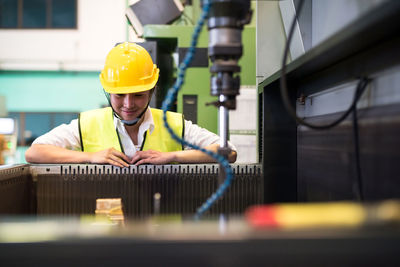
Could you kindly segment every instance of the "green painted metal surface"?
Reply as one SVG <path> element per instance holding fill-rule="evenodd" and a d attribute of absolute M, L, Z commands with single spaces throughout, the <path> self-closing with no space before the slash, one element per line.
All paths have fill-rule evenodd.
<path fill-rule="evenodd" d="M 178 47 L 189 47 L 191 42 L 191 37 L 193 32 L 194 26 L 178 25 L 146 25 L 144 28 L 144 32 L 143 36 L 147 39 L 159 39 L 172 38 L 177 39 Z M 208 47 L 208 33 L 205 25 L 199 37 L 197 47 Z"/>

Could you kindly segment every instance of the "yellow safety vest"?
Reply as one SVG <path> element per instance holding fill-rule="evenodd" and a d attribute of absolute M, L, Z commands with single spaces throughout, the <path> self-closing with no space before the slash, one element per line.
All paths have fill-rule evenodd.
<path fill-rule="evenodd" d="M 80 113 L 79 118 L 79 128 L 82 151 L 89 152 L 97 152 L 112 147 L 124 153 L 117 130 L 115 129 L 112 109 L 108 106 L 107 108 L 97 109 Z M 150 108 L 155 126 L 153 132 L 146 131 L 141 149 L 143 151 L 151 149 L 163 152 L 176 151 L 183 150 L 183 146 L 172 138 L 163 124 L 163 110 Z M 167 112 L 167 119 L 170 126 L 178 136 L 183 137 L 184 131 L 184 124 L 183 115 L 175 112 Z"/>

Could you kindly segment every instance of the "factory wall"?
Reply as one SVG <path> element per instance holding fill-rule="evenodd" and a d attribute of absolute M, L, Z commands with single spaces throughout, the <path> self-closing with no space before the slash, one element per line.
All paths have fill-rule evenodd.
<path fill-rule="evenodd" d="M 80 0 L 78 4 L 77 29 L 48 30 L 44 29 L 0 29 L 0 95 L 6 96 L 6 104 L 8 111 L 17 112 L 33 111 L 42 112 L 54 111 L 71 112 L 77 112 L 98 107 L 105 103 L 101 90 L 101 86 L 98 80 L 98 74 L 104 62 L 105 56 L 116 41 L 124 41 L 127 37 L 127 23 L 124 15 L 127 4 L 125 0 L 112 1 L 108 0 Z"/>
<path fill-rule="evenodd" d="M 65 70 L 86 71 L 98 71 L 102 66 L 105 56 L 116 41 L 124 41 L 127 37 L 127 25 L 125 17 L 125 10 L 128 3 L 124 0 L 79 0 L 77 8 L 77 29 L 64 29 L 60 30 L 50 29 L 20 29 L 16 30 L 12 29 L 0 29 L 0 70 L 44 70 L 61 71 Z"/>

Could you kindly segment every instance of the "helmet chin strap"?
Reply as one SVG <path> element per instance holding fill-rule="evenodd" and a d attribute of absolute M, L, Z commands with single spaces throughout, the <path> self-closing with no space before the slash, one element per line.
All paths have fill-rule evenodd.
<path fill-rule="evenodd" d="M 113 111 L 114 116 L 120 120 L 123 124 L 128 126 L 132 126 L 138 123 L 146 111 L 149 105 L 149 102 L 146 107 L 140 115 L 136 118 L 132 120 L 123 120 L 114 110 L 111 105 L 110 105 Z"/>
<path fill-rule="evenodd" d="M 111 104 L 110 95 L 110 94 L 105 91 L 103 87 L 103 91 L 108 101 L 111 108 L 112 108 L 113 114 L 116 118 L 120 120 L 123 124 L 128 126 L 132 126 L 138 123 L 146 111 L 149 105 L 151 98 L 150 99 L 146 107 L 140 115 L 136 118 L 132 120 L 124 120 L 116 113 Z"/>
<path fill-rule="evenodd" d="M 137 118 L 133 120 L 122 120 L 124 119 L 119 118 L 122 123 L 128 126 L 132 126 L 136 124 L 137 124 L 137 122 L 142 118 L 140 117 Z M 114 113 L 114 115 L 118 118 L 117 114 Z"/>

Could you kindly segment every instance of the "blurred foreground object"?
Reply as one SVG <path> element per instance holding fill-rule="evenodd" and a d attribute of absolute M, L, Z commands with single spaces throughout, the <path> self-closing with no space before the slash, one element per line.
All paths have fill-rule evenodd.
<path fill-rule="evenodd" d="M 251 225 L 257 228 L 281 228 L 285 229 L 304 228 L 342 227 L 355 227 L 367 225 L 400 224 L 400 201 L 396 200 L 388 200 L 383 202 L 367 204 L 363 205 L 359 203 L 351 202 L 312 203 L 310 204 L 280 204 L 256 206 L 250 207 L 246 212 L 246 219 Z"/>
<path fill-rule="evenodd" d="M 124 219 L 124 215 L 123 215 L 121 198 L 98 198 L 100 199 L 96 199 L 96 210 L 95 212 L 96 216 L 104 216 L 108 218 L 111 222 L 118 223 L 123 223 Z"/>

